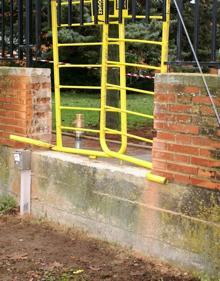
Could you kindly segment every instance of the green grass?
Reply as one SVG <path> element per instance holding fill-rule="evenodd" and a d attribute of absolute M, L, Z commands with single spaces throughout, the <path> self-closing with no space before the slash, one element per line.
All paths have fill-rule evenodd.
<path fill-rule="evenodd" d="M 8 214 L 14 212 L 15 208 L 16 210 L 16 205 L 17 205 L 15 200 L 12 196 L 6 195 L 0 195 L 0 215 L 3 215 Z"/>
<path fill-rule="evenodd" d="M 61 104 L 64 106 L 89 107 L 99 107 L 100 103 L 100 96 L 96 94 L 92 93 L 82 93 L 66 92 L 61 94 Z M 127 95 L 127 109 L 129 110 L 152 115 L 153 111 L 153 97 L 149 95 L 141 94 L 136 94 L 132 93 Z M 85 125 L 87 127 L 98 127 L 99 121 L 99 112 L 86 111 L 80 112 L 81 111 L 63 110 L 62 113 L 62 125 L 67 126 L 71 126 L 74 119 L 76 113 L 84 113 Z M 152 120 L 137 116 L 128 114 L 128 128 L 134 128 L 152 125 Z M 53 98 L 53 128 L 55 128 L 54 100 Z"/>

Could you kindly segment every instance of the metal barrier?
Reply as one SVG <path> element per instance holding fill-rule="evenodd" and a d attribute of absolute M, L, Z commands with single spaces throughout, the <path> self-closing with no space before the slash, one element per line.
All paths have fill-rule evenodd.
<path fill-rule="evenodd" d="M 127 147 L 127 139 L 132 138 L 146 142 L 152 143 L 152 140 L 128 133 L 127 126 L 127 115 L 130 114 L 146 118 L 154 119 L 152 115 L 131 111 L 127 109 L 126 100 L 126 92 L 129 91 L 140 93 L 153 95 L 153 91 L 147 91 L 126 86 L 126 67 L 134 67 L 140 69 L 147 69 L 166 72 L 167 68 L 166 62 L 168 58 L 168 45 L 169 33 L 170 11 L 170 0 L 163 1 L 161 9 L 162 11 L 161 15 L 151 15 L 149 6 L 146 5 L 145 15 L 140 15 L 136 13 L 136 1 L 132 1 L 131 6 L 131 12 L 128 4 L 124 0 L 102 1 L 92 0 L 69 1 L 51 0 L 53 45 L 54 67 L 55 101 L 56 127 L 56 146 L 50 146 L 53 150 L 99 157 L 111 157 L 123 160 L 149 169 L 153 168 L 151 163 L 125 154 Z M 59 59 L 59 48 L 71 47 L 95 46 L 97 45 L 101 46 L 102 52 L 101 64 L 60 64 Z M 60 85 L 60 71 L 65 68 L 92 68 L 97 67 L 101 68 L 101 86 Z M 150 45 L 156 45 L 161 47 L 161 61 L 160 65 L 145 65 L 138 63 L 132 63 L 126 62 L 125 51 L 125 47 L 126 43 L 136 43 Z M 125 26 L 129 21 L 144 20 L 144 19 L 161 21 L 162 33 L 161 40 L 155 41 L 137 39 L 125 38 Z M 76 43 L 59 43 L 58 38 L 58 29 L 67 27 L 74 28 L 81 26 L 89 27 L 95 25 L 101 25 L 102 31 L 102 41 L 98 42 Z M 100 108 L 69 106 L 63 106 L 61 103 L 61 89 L 88 89 L 99 90 L 101 93 Z M 102 151 L 87 149 L 72 148 L 63 146 L 62 137 L 63 130 L 76 131 L 83 131 L 93 133 L 99 133 Z M 79 111 L 93 111 L 100 112 L 100 129 L 79 128 L 63 126 L 61 117 L 64 110 Z M 117 112 L 120 114 L 121 126 L 120 130 L 108 128 L 106 124 L 106 116 L 107 112 Z M 121 148 L 116 152 L 108 147 L 106 140 L 108 134 L 115 134 L 121 136 Z M 109 106 L 106 101 L 107 94 L 107 90 L 120 91 L 120 107 Z M 119 85 L 108 83 L 108 70 L 114 67 L 119 69 Z M 111 61 L 108 57 L 109 45 L 116 45 L 119 49 L 119 61 Z M 79 11 L 80 13 L 79 22 L 72 22 L 72 5 L 79 5 Z M 91 10 L 91 22 L 84 22 L 83 17 L 83 9 L 84 5 L 88 5 Z M 118 37 L 114 38 L 109 37 L 109 30 L 112 24 L 118 26 Z M 61 23 L 61 15 L 62 7 L 67 7 L 68 17 L 68 23 Z M 167 179 L 149 174 L 149 179 L 159 182 L 164 183 Z M 42 145 L 37 141 L 33 140 L 31 144 Z M 10 137 L 19 141 L 19 137 Z M 110 7 L 113 3 L 113 9 Z M 48 144 L 43 145 L 48 147 Z"/>
<path fill-rule="evenodd" d="M 170 13 L 170 1 L 163 1 L 165 6 L 163 10 L 163 15 L 159 16 L 155 16 L 147 15 L 143 16 L 135 14 L 134 6 L 136 2 L 132 4 L 132 15 L 129 14 L 128 7 L 125 8 L 124 1 L 120 0 L 118 4 L 118 9 L 115 8 L 111 14 L 108 1 L 102 2 L 81 1 L 67 2 L 58 1 L 57 5 L 55 1 L 52 1 L 52 24 L 53 42 L 54 62 L 55 84 L 56 131 L 57 139 L 55 150 L 95 156 L 107 156 L 116 158 L 133 163 L 146 168 L 152 168 L 152 163 L 126 155 L 125 154 L 127 146 L 127 138 L 132 138 L 152 143 L 152 140 L 130 134 L 127 131 L 127 115 L 130 114 L 147 118 L 153 119 L 152 115 L 135 112 L 127 110 L 126 101 L 126 90 L 140 93 L 149 94 L 153 94 L 153 92 L 132 88 L 126 87 L 126 66 L 144 69 L 148 69 L 166 72 L 167 68 L 166 64 L 168 52 L 168 44 Z M 68 64 L 59 65 L 58 49 L 68 46 L 74 47 L 81 46 L 88 46 L 89 44 L 102 46 L 102 61 L 101 65 L 96 64 L 92 65 Z M 126 20 L 144 19 L 146 16 L 154 20 L 159 20 L 163 21 L 162 26 L 162 41 L 154 41 L 125 38 L 125 25 Z M 68 26 L 74 27 L 82 25 L 90 26 L 96 23 L 102 25 L 102 42 L 75 43 L 59 44 L 57 29 Z M 59 73 L 61 69 L 75 67 L 81 68 L 90 67 L 101 67 L 101 85 L 91 87 L 68 85 L 60 85 L 60 78 Z M 161 66 L 146 65 L 135 63 L 127 63 L 125 56 L 125 42 L 134 43 L 152 44 L 161 46 Z M 60 90 L 65 89 L 82 89 L 96 89 L 101 91 L 101 103 L 100 108 L 92 108 L 78 107 L 62 106 L 60 99 Z M 64 147 L 62 141 L 62 130 L 69 130 L 74 131 L 79 130 L 92 133 L 99 133 L 102 152 L 90 150 Z M 81 128 L 67 127 L 62 125 L 61 114 L 63 110 L 100 111 L 100 130 Z M 114 130 L 106 126 L 106 113 L 110 111 L 119 113 L 121 117 L 121 130 Z M 120 108 L 108 106 L 106 102 L 107 90 L 120 90 Z M 121 136 L 121 146 L 118 152 L 112 151 L 108 146 L 106 140 L 106 134 L 117 134 Z M 120 78 L 120 85 L 108 84 L 108 70 L 113 67 L 119 68 Z M 108 47 L 112 44 L 118 45 L 119 51 L 119 61 L 110 61 L 108 58 Z M 92 22 L 83 23 L 83 17 L 82 13 L 84 4 L 90 4 L 92 16 Z M 72 5 L 80 5 L 80 23 L 72 23 L 71 13 Z M 68 23 L 61 23 L 61 7 L 66 5 L 68 8 Z M 117 24 L 119 37 L 117 38 L 109 38 L 109 27 Z M 117 7 L 116 0 L 113 7 Z"/>
<path fill-rule="evenodd" d="M 34 60 L 46 62 L 48 60 L 42 59 L 41 52 L 42 37 L 46 24 L 51 30 L 51 0 L 0 0 L 0 61 L 21 61 L 23 65 L 32 66 Z M 220 55 L 219 51 L 220 45 L 220 38 L 218 32 L 218 27 L 220 23 L 219 10 L 219 0 L 207 1 L 194 0 L 190 1 L 177 0 L 183 18 L 187 18 L 188 22 L 187 26 L 193 42 L 195 50 L 202 66 L 206 66 L 220 68 Z M 172 27 L 176 35 L 175 46 L 176 44 L 176 54 L 172 53 L 172 59 L 167 60 L 168 65 L 197 65 L 190 53 L 186 55 L 186 51 L 185 47 L 186 41 L 181 23 L 174 7 L 171 12 L 172 16 Z M 143 19 L 149 20 L 150 10 L 152 3 L 158 2 L 158 6 L 162 1 L 164 6 L 165 1 L 149 0 L 125 0 L 124 3 L 128 2 L 129 9 L 126 18 L 134 21 L 142 18 Z M 80 13 L 80 22 L 87 26 L 90 25 L 98 24 L 98 19 L 96 15 L 92 23 L 83 23 L 83 5 L 93 5 L 92 9 L 95 11 L 98 7 L 98 3 L 103 1 L 77 0 L 74 5 L 78 2 L 81 6 Z M 206 18 L 205 26 L 209 27 L 206 38 L 205 44 L 201 45 L 201 39 L 204 33 L 204 24 L 201 24 L 201 18 L 204 18 L 204 13 Z M 115 12 L 111 16 L 117 16 L 120 1 L 115 1 L 109 0 L 110 7 Z M 66 0 L 69 6 L 68 13 L 68 27 L 72 19 L 71 7 L 73 6 L 72 1 Z M 143 15 L 138 14 L 138 4 L 142 9 Z M 163 15 L 165 17 L 165 9 L 161 7 Z M 60 6 L 64 6 L 64 2 L 60 2 Z M 114 8 L 112 8 L 111 3 L 114 3 Z M 59 10 L 59 18 L 60 21 L 60 8 Z M 119 16 L 122 17 L 121 11 Z"/>
<path fill-rule="evenodd" d="M 29 67 L 32 65 L 33 59 L 37 59 L 40 55 L 41 42 L 42 28 L 42 20 L 46 21 L 50 28 L 50 21 L 51 16 L 50 9 L 50 0 L 47 6 L 44 5 L 41 0 L 20 0 L 16 1 L 12 0 L 1 0 L 0 7 L 1 22 L 0 23 L 0 36 L 1 40 L 0 45 L 0 61 L 20 61 L 25 62 L 26 66 Z"/>
<path fill-rule="evenodd" d="M 188 21 L 187 27 L 191 36 L 195 52 L 199 59 L 202 66 L 207 66 L 211 67 L 220 68 L 220 53 L 217 58 L 217 51 L 219 54 L 220 40 L 218 34 L 217 29 L 220 23 L 219 12 L 219 0 L 208 1 L 204 1 L 196 0 L 188 1 L 178 0 L 177 2 L 181 15 L 185 20 L 187 9 L 189 10 L 187 15 Z M 181 21 L 177 13 L 176 35 L 176 48 L 177 46 L 176 57 L 172 60 L 167 61 L 169 65 L 191 65 L 196 66 L 196 61 L 192 58 L 191 54 L 184 58 L 184 53 L 187 50 L 184 50 L 185 38 Z M 201 38 L 204 36 L 204 31 L 200 31 L 205 27 L 209 27 L 205 32 L 209 32 L 205 35 L 207 39 L 206 44 L 202 45 L 201 42 Z M 201 18 L 205 19 L 205 24 L 201 24 Z M 207 52 L 206 58 L 204 60 L 204 53 Z"/>

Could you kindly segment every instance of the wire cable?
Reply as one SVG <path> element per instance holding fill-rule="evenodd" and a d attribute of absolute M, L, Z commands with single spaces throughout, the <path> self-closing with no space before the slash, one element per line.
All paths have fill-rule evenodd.
<path fill-rule="evenodd" d="M 173 0 L 174 3 L 180 19 L 185 33 L 192 51 L 193 54 L 197 65 L 200 73 L 202 77 L 202 79 L 209 97 L 213 108 L 213 110 L 215 114 L 219 125 L 220 125 L 220 117 L 212 95 L 210 91 L 206 80 L 200 64 L 194 48 L 188 32 L 185 24 L 181 13 L 180 11 L 177 3 L 176 0 Z"/>

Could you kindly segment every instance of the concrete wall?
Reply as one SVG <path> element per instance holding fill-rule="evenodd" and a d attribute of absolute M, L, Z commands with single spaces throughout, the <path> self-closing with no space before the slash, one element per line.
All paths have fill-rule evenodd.
<path fill-rule="evenodd" d="M 109 164 L 100 160 L 93 160 L 83 157 L 47 151 L 34 151 L 32 155 L 32 212 L 34 216 L 46 218 L 68 226 L 77 226 L 86 230 L 91 234 L 99 238 L 117 242 L 151 256 L 173 263 L 188 269 L 204 270 L 215 276 L 220 276 L 220 203 L 220 192 L 212 190 L 207 190 L 203 188 L 187 187 L 170 184 L 164 186 L 147 182 L 145 178 L 146 170 L 139 168 Z M 13 167 L 12 150 L 3 146 L 0 151 L 0 189 L 18 194 L 19 174 Z"/>

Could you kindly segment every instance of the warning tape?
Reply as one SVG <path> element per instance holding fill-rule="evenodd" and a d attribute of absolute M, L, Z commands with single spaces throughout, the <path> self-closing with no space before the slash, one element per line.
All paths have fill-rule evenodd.
<path fill-rule="evenodd" d="M 130 77 L 141 78 L 153 80 L 155 79 L 155 77 L 150 75 L 145 75 L 133 73 L 127 73 L 126 76 Z M 39 59 L 33 58 L 33 62 L 34 61 L 45 63 L 49 63 L 53 64 L 53 60 L 41 59 Z M 10 55 L 9 54 L 5 54 L 4 57 L 9 58 L 10 58 Z M 61 62 L 58 64 L 63 64 L 61 65 L 65 64 L 65 62 Z M 14 55 L 15 59 L 18 59 L 15 57 Z M 0 55 L 1 57 L 1 52 Z"/>
<path fill-rule="evenodd" d="M 137 74 L 133 73 L 127 73 L 126 76 L 140 78 L 150 79 L 154 80 L 156 78 L 154 76 L 146 75 Z"/>

